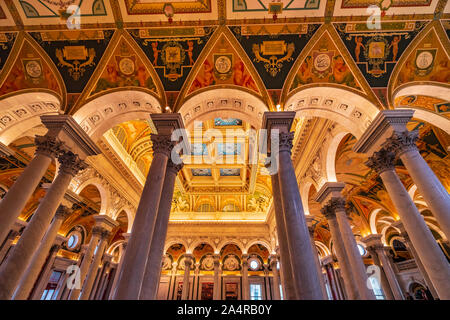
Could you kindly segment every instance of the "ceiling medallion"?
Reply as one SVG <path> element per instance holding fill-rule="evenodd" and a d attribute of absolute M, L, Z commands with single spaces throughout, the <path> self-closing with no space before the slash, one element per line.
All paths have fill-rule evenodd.
<path fill-rule="evenodd" d="M 170 3 L 165 3 L 163 9 L 163 11 L 165 15 L 168 19 L 168 22 L 171 23 L 173 22 L 173 18 L 175 10 L 172 4 Z"/>
<path fill-rule="evenodd" d="M 379 0 L 378 7 L 380 8 L 381 12 L 381 17 L 383 17 L 385 16 L 387 11 L 389 10 L 393 3 L 393 1 L 391 0 L 381 0 L 380 2 Z"/>
<path fill-rule="evenodd" d="M 231 54 L 214 54 L 214 69 L 216 77 L 220 79 L 221 80 L 226 80 L 230 78 L 232 74 L 233 55 Z"/>

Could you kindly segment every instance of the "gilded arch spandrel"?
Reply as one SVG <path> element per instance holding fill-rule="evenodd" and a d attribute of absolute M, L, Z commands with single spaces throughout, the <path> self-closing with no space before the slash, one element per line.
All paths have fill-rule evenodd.
<path fill-rule="evenodd" d="M 146 92 L 157 97 L 163 107 L 166 103 L 166 99 L 163 85 L 152 65 L 148 58 L 130 35 L 124 30 L 117 30 L 114 34 L 103 56 L 85 88 L 74 106 L 70 111 L 70 114 L 74 114 L 79 109 L 88 102 L 112 92 L 123 89 L 137 90 Z"/>
<path fill-rule="evenodd" d="M 174 110 L 179 110 L 184 103 L 197 94 L 212 88 L 230 88 L 242 90 L 258 96 L 268 105 L 273 109 L 272 103 L 267 91 L 259 75 L 245 52 L 230 30 L 225 26 L 220 26 L 214 33 L 197 59 L 184 84 L 176 100 Z M 243 83 L 237 80 L 236 73 L 233 69 L 239 70 L 242 74 Z M 223 63 L 216 61 L 211 63 L 208 58 L 214 58 L 215 55 L 219 59 L 224 57 Z M 222 55 L 219 54 L 221 45 L 223 50 L 229 50 Z M 223 74 L 216 68 L 216 62 L 222 68 Z M 200 75 L 202 68 L 204 69 L 204 74 Z M 233 57 L 235 53 L 238 57 Z M 221 77 L 226 80 L 220 80 Z M 223 42 L 220 45 L 219 41 Z M 216 84 L 217 80 L 220 83 Z"/>
<path fill-rule="evenodd" d="M 380 109 L 383 109 L 383 106 L 372 90 L 367 81 L 362 74 L 339 36 L 334 28 L 331 24 L 324 24 L 313 36 L 300 54 L 293 66 L 287 78 L 283 87 L 280 100 L 284 103 L 294 94 L 310 87 L 324 87 L 331 86 L 341 88 L 364 97 Z M 303 67 L 304 71 L 301 77 L 297 76 Z M 323 57 L 323 67 L 318 59 Z M 314 61 L 311 54 L 315 54 Z M 331 70 L 334 74 L 329 74 Z M 331 43 L 331 47 L 327 46 Z"/>

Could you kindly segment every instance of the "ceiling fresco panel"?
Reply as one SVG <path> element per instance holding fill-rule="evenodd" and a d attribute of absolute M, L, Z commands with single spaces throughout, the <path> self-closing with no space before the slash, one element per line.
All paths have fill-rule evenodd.
<path fill-rule="evenodd" d="M 323 0 L 283 0 L 279 1 L 267 0 L 227 0 L 227 19 L 272 19 L 275 12 L 278 19 L 287 18 L 295 18 L 309 16 L 319 17 L 324 15 L 326 5 L 327 1 Z"/>
<path fill-rule="evenodd" d="M 21 47 L 11 68 L 8 75 L 1 85 L 0 90 L 0 96 L 7 93 L 14 92 L 19 90 L 37 88 L 44 88 L 58 93 L 62 97 L 65 89 L 61 86 L 59 74 L 55 74 L 56 70 L 54 70 L 47 60 L 48 58 L 42 55 L 34 46 L 27 37 L 21 42 Z"/>
<path fill-rule="evenodd" d="M 304 85 L 315 83 L 330 83 L 344 86 L 363 91 L 362 87 L 356 77 L 354 72 L 348 62 L 344 57 L 343 53 L 339 50 L 328 31 L 325 31 L 320 38 L 315 43 L 312 48 L 307 54 L 306 58 L 302 62 L 289 88 L 289 92 Z"/>
<path fill-rule="evenodd" d="M 92 75 L 105 51 L 115 30 L 86 30 L 82 31 L 74 30 L 72 31 L 54 31 L 32 32 L 30 34 L 41 46 L 48 54 L 58 68 L 65 82 L 68 93 L 81 93 Z"/>
<path fill-rule="evenodd" d="M 368 6 L 377 6 L 381 9 L 382 15 L 394 16 L 401 15 L 408 15 L 410 16 L 424 14 L 433 14 L 437 7 L 440 0 L 385 0 L 381 1 L 371 0 L 336 0 L 336 4 L 334 10 L 333 16 L 368 16 L 372 14 L 367 11 Z"/>
<path fill-rule="evenodd" d="M 219 1 L 215 0 L 179 0 L 175 1 L 145 0 L 138 1 L 132 0 L 120 0 L 118 1 L 122 19 L 123 17 L 124 22 L 135 23 L 163 22 L 170 24 L 175 21 L 211 21 L 218 20 L 219 16 L 218 11 Z"/>
<path fill-rule="evenodd" d="M 427 32 L 404 60 L 402 58 L 402 63 L 398 72 L 393 76 L 391 80 L 394 89 L 403 84 L 411 82 L 418 82 L 427 81 L 438 82 L 448 84 L 450 81 L 450 66 L 449 53 L 443 46 L 449 47 L 448 39 L 441 38 L 437 33 L 434 27 Z"/>
<path fill-rule="evenodd" d="M 92 96 L 108 90 L 124 87 L 137 87 L 149 90 L 161 96 L 161 92 L 158 91 L 157 85 L 155 79 L 152 78 L 151 66 L 147 66 L 147 61 L 143 60 L 146 58 L 140 50 L 136 51 L 134 46 L 129 42 L 133 39 L 129 40 L 122 36 L 117 42 L 113 44 L 113 48 L 112 53 L 103 68 L 95 84 L 92 88 L 89 95 Z"/>
<path fill-rule="evenodd" d="M 57 1 L 51 0 L 12 0 L 22 20 L 25 25 L 67 25 L 67 21 L 74 18 L 74 9 L 69 6 L 77 6 L 79 11 L 80 21 L 81 25 L 99 23 L 114 23 L 114 19 L 110 5 L 110 1 L 102 0 L 61 0 Z"/>
<path fill-rule="evenodd" d="M 128 14 L 161 14 L 161 12 L 167 12 L 167 14 L 174 13 L 172 14 L 183 13 L 211 13 L 212 9 L 212 0 L 178 0 L 170 2 L 170 3 L 164 0 L 142 0 L 138 1 L 134 0 L 124 0 L 127 10 Z"/>
<path fill-rule="evenodd" d="M 152 63 L 161 80 L 166 91 L 180 91 L 195 62 L 214 31 L 214 27 L 187 27 L 179 28 L 165 28 L 133 29 L 128 31 L 139 45 Z"/>
<path fill-rule="evenodd" d="M 422 29 L 426 26 L 427 22 L 401 21 L 403 22 L 387 22 L 381 24 L 382 28 L 379 30 L 375 29 L 371 30 L 367 28 L 367 24 L 363 23 L 340 23 L 334 25 L 354 60 L 371 87 L 387 87 L 390 76 L 401 56 L 409 44 Z"/>
<path fill-rule="evenodd" d="M 433 0 L 391 0 L 387 1 L 383 1 L 386 3 L 386 8 L 387 6 L 394 7 L 401 7 L 424 6 L 430 6 Z M 381 1 L 367 0 L 346 0 L 342 2 L 341 8 L 365 8 L 371 5 L 376 5 Z"/>
<path fill-rule="evenodd" d="M 260 75 L 267 89 L 277 89 L 281 90 L 288 74 L 300 53 L 317 30 L 320 25 L 314 24 L 288 24 L 284 25 L 260 25 L 232 26 L 230 29 L 236 37 L 244 49 Z"/>

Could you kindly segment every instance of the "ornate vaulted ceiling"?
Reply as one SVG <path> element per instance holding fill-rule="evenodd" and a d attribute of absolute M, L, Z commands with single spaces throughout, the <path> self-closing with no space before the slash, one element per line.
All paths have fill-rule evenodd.
<path fill-rule="evenodd" d="M 404 106 L 431 111 L 443 117 L 450 117 L 448 101 L 417 95 L 394 96 L 394 92 L 408 83 L 425 81 L 448 85 L 450 79 L 449 50 L 450 20 L 450 3 L 445 0 L 386 0 L 382 1 L 356 0 L 217 0 L 182 1 L 118 0 L 5 0 L 0 2 L 0 95 L 7 96 L 19 90 L 48 90 L 59 96 L 62 110 L 73 115 L 86 104 L 113 92 L 126 88 L 149 94 L 159 103 L 159 111 L 167 106 L 173 111 L 181 111 L 186 122 L 192 121 L 198 105 L 185 106 L 210 89 L 238 89 L 265 105 L 256 111 L 254 119 L 233 118 L 226 114 L 202 118 L 204 128 L 246 128 L 261 122 L 260 115 L 263 108 L 274 110 L 295 93 L 313 86 L 333 86 L 364 97 L 380 109 Z M 187 164 L 178 177 L 173 212 L 174 219 L 265 219 L 270 201 L 270 184 L 258 165 L 248 165 L 248 138 L 239 137 L 229 145 L 210 142 L 204 144 L 193 141 L 194 151 L 210 156 L 232 151 L 233 164 L 199 163 Z M 110 157 L 122 163 L 121 170 L 137 189 L 143 183 L 152 159 L 149 122 L 135 120 L 119 124 L 102 136 L 100 144 Z M 345 192 L 354 195 L 375 191 L 370 185 L 356 186 L 370 174 L 358 162 L 358 157 L 348 152 L 353 140 L 348 139 L 342 147 L 337 162 L 338 178 L 353 186 Z M 84 128 L 92 128 L 113 109 L 108 105 L 102 105 L 103 111 L 98 110 L 82 120 Z M 371 14 L 366 10 L 372 4 L 381 9 L 381 29 L 370 29 L 366 23 Z M 72 11 L 66 9 L 72 5 L 80 6 L 80 29 L 68 29 L 68 22 L 75 22 Z M 20 114 L 9 112 L 0 115 L 0 129 L 20 118 Z M 211 96 L 201 102 L 204 109 L 221 102 L 218 97 Z M 354 200 L 359 212 L 365 213 L 366 202 Z M 230 98 L 225 103 L 238 103 Z M 246 108 L 256 108 L 247 102 Z"/>

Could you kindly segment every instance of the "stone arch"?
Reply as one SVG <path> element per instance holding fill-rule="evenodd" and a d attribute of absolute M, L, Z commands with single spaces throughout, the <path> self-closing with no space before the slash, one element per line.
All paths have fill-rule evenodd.
<path fill-rule="evenodd" d="M 149 113 L 162 113 L 161 100 L 153 93 L 143 89 L 135 88 L 132 89 L 126 88 L 124 89 L 118 89 L 87 101 L 73 116 L 74 118 L 94 141 L 97 141 L 106 131 L 123 122 L 134 120 L 150 120 Z"/>
<path fill-rule="evenodd" d="M 374 209 L 369 215 L 369 223 L 370 229 L 372 234 L 377 234 L 377 228 L 376 224 L 377 220 L 377 214 L 383 209 L 378 208 L 376 209 Z"/>
<path fill-rule="evenodd" d="M 314 242 L 317 248 L 318 246 L 319 252 L 323 252 L 324 256 L 323 257 L 330 255 L 331 255 L 331 251 L 330 250 L 323 242 L 319 241 L 314 241 Z"/>
<path fill-rule="evenodd" d="M 171 239 L 167 239 L 164 246 L 164 253 L 166 253 L 169 248 L 173 245 L 175 244 L 179 244 L 183 245 L 187 252 L 187 248 L 189 248 L 189 246 L 185 240 L 181 238 L 169 238 Z"/>
<path fill-rule="evenodd" d="M 216 247 L 213 242 L 209 239 L 197 239 L 193 241 L 187 249 L 187 252 L 193 252 L 197 246 L 202 245 L 200 244 L 205 244 L 209 245 L 214 249 L 212 250 L 216 251 Z"/>
<path fill-rule="evenodd" d="M 110 245 L 106 251 L 109 254 L 111 254 L 114 250 L 125 242 L 125 240 L 118 240 L 111 244 Z"/>
<path fill-rule="evenodd" d="M 115 258 L 113 254 L 115 250 L 119 249 L 119 253 L 116 260 L 115 261 L 117 264 L 120 260 L 121 255 L 122 256 L 124 252 L 124 248 L 123 248 L 125 241 L 126 240 L 118 240 L 110 245 L 106 251 L 108 254 L 113 256 L 113 260 Z"/>
<path fill-rule="evenodd" d="M 273 253 L 274 251 L 270 244 L 267 240 L 263 239 L 255 239 L 247 243 L 242 251 L 243 253 L 247 253 L 251 246 L 256 245 L 254 244 L 259 244 L 263 246 L 267 249 L 269 253 Z"/>
<path fill-rule="evenodd" d="M 338 149 L 342 141 L 347 135 L 351 134 L 350 132 L 346 131 L 341 131 L 334 136 L 329 143 L 326 153 L 326 162 L 325 167 L 327 179 L 327 181 L 332 182 L 337 182 L 336 171 L 336 158 Z"/>
<path fill-rule="evenodd" d="M 242 242 L 236 239 L 224 239 L 216 246 L 216 250 L 218 250 L 214 253 L 218 254 L 226 245 L 231 244 L 235 244 L 243 253 L 245 247 Z"/>
<path fill-rule="evenodd" d="M 414 203 L 422 205 L 428 208 L 428 207 L 427 203 L 423 200 L 419 199 L 417 199 L 417 194 L 418 190 L 416 185 L 414 184 L 409 188 L 408 192 L 410 196 Z"/>
<path fill-rule="evenodd" d="M 184 102 L 176 111 L 181 114 L 186 128 L 193 129 L 194 120 L 199 121 L 209 120 L 215 117 L 223 117 L 225 113 L 227 117 L 231 117 L 238 118 L 248 123 L 256 129 L 261 128 L 262 119 L 264 112 L 269 111 L 269 107 L 264 102 L 261 98 L 254 94 L 240 88 L 228 86 L 224 88 L 208 88 L 199 92 Z"/>
<path fill-rule="evenodd" d="M 101 201 L 101 205 L 99 214 L 102 215 L 107 215 L 109 212 L 109 205 L 111 200 L 110 198 L 110 194 L 106 188 L 103 184 L 101 179 L 99 178 L 93 177 L 95 178 L 89 179 L 81 183 L 74 191 L 78 196 L 87 186 L 92 185 L 96 187 L 100 195 Z"/>
<path fill-rule="evenodd" d="M 428 84 L 426 83 L 422 84 L 413 83 L 402 85 L 393 92 L 393 104 L 395 109 L 411 109 L 415 111 L 413 117 L 427 122 L 450 134 L 450 119 L 437 113 L 419 106 L 411 105 L 404 106 L 397 103 L 398 99 L 402 97 L 416 96 L 419 91 L 421 96 L 431 97 L 449 102 L 450 96 L 450 86 L 443 84 Z"/>
<path fill-rule="evenodd" d="M 309 210 L 308 195 L 309 197 L 310 188 L 314 186 L 319 191 L 319 187 L 317 183 L 309 176 L 308 176 L 303 179 L 302 178 L 302 183 L 299 189 L 300 189 L 300 194 L 305 215 L 309 215 L 310 214 Z"/>
<path fill-rule="evenodd" d="M 447 240 L 447 238 L 446 236 L 442 231 L 436 224 L 437 224 L 436 221 L 434 217 L 424 217 L 425 222 L 426 224 L 430 229 L 440 235 L 443 240 Z"/>
<path fill-rule="evenodd" d="M 29 90 L 24 90 L 16 94 L 10 94 L 3 96 L 0 100 L 0 140 L 3 144 L 8 145 L 28 131 L 42 124 L 39 116 L 44 115 L 58 114 L 62 112 L 60 108 L 61 104 L 60 97 L 55 93 L 51 91 L 43 89 L 39 89 L 39 91 Z"/>
<path fill-rule="evenodd" d="M 117 210 L 112 218 L 115 220 L 118 218 L 121 212 L 126 212 L 125 213 L 127 217 L 127 232 L 130 233 L 132 229 L 132 227 L 134 220 L 134 214 L 132 210 L 127 206 L 122 206 L 124 207 L 121 207 Z"/>
<path fill-rule="evenodd" d="M 360 138 L 376 116 L 379 111 L 376 105 L 362 95 L 330 84 L 323 86 L 315 86 L 307 85 L 295 90 L 287 98 L 285 105 L 285 111 L 296 111 L 296 117 L 319 117 L 334 121 L 341 125 L 347 131 L 353 134 L 356 138 Z"/>

